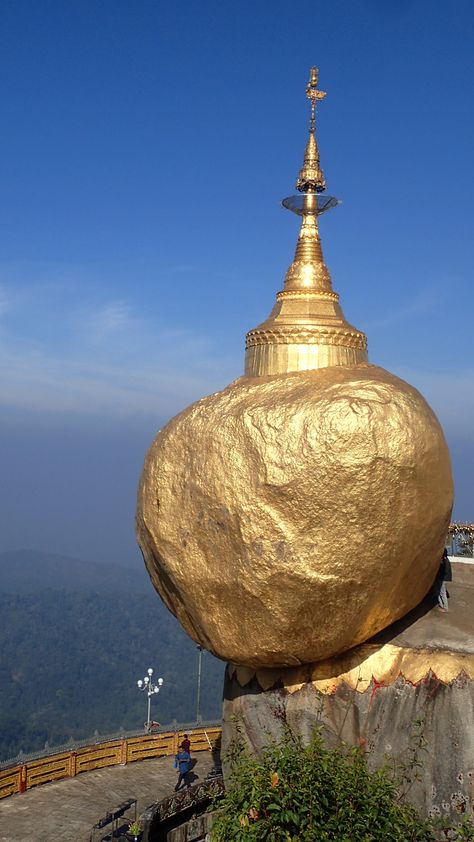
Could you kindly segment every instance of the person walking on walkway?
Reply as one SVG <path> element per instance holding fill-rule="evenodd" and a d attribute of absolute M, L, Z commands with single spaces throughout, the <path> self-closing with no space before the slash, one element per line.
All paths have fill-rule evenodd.
<path fill-rule="evenodd" d="M 446 581 L 452 581 L 452 573 L 451 564 L 448 557 L 447 549 L 445 547 L 441 562 L 437 578 L 435 582 L 438 606 L 439 610 L 445 614 L 448 610 L 448 599 L 449 595 L 446 586 Z"/>
<path fill-rule="evenodd" d="M 190 786 L 189 778 L 188 777 L 191 767 L 191 758 L 189 752 L 180 749 L 180 750 L 175 757 L 175 768 L 177 768 L 179 772 L 178 780 L 174 791 L 179 791 L 182 783 L 188 787 Z"/>

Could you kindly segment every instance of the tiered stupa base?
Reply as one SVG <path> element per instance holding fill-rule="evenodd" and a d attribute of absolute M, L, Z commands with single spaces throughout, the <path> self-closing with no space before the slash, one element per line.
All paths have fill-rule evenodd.
<path fill-rule="evenodd" d="M 449 613 L 442 614 L 430 598 L 403 619 L 368 642 L 337 658 L 304 667 L 275 670 L 257 670 L 229 665 L 226 673 L 223 715 L 223 748 L 225 752 L 238 727 L 252 749 L 258 752 L 270 737 L 280 738 L 286 725 L 307 742 L 316 727 L 320 726 L 327 744 L 361 745 L 367 752 L 370 768 L 377 768 L 385 763 L 396 764 L 405 781 L 403 787 L 408 798 L 427 814 L 456 815 L 474 812 L 474 565 L 454 563 L 454 581 L 448 584 L 451 598 Z"/>

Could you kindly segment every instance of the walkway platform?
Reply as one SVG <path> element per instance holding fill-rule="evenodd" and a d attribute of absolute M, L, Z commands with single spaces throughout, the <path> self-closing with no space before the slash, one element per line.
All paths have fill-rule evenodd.
<path fill-rule="evenodd" d="M 124 766 L 115 766 L 81 774 L 73 778 L 46 784 L 0 801 L 0 842 L 89 842 L 92 826 L 109 811 L 128 798 L 138 798 L 137 815 L 141 814 L 152 802 L 161 800 L 171 793 L 176 783 L 177 777 L 173 757 L 163 757 L 155 759 L 138 761 Z M 202 780 L 213 767 L 212 752 L 202 751 L 192 755 L 197 761 L 193 771 Z"/>

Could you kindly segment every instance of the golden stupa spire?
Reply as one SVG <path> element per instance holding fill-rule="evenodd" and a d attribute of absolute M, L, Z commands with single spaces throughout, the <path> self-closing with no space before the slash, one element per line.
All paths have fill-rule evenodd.
<path fill-rule="evenodd" d="M 315 135 L 315 114 L 317 101 L 322 99 L 326 96 L 325 92 L 317 89 L 318 77 L 318 68 L 311 68 L 309 81 L 306 90 L 306 94 L 311 103 L 311 112 L 309 134 L 309 138 L 305 151 L 303 168 L 300 171 L 296 186 L 300 192 L 320 192 L 324 191 L 326 186 L 324 176 L 320 166 L 319 152 Z"/>
<path fill-rule="evenodd" d="M 350 365 L 367 361 L 367 344 L 365 335 L 349 324 L 345 319 L 339 304 L 339 296 L 332 289 L 330 273 L 324 261 L 318 229 L 318 216 L 338 204 L 338 200 L 324 194 L 325 185 L 315 133 L 315 111 L 317 102 L 326 96 L 325 92 L 318 89 L 318 70 L 313 66 L 306 90 L 311 106 L 309 137 L 305 150 L 303 166 L 300 171 L 296 185 L 300 195 L 283 199 L 282 205 L 302 217 L 302 221 L 294 259 L 286 274 L 283 290 L 278 293 L 275 305 L 267 320 L 246 335 L 246 374 L 250 377 L 338 365 Z"/>

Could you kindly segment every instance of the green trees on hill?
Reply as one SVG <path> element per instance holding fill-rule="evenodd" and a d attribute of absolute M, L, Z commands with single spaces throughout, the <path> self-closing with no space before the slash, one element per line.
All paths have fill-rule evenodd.
<path fill-rule="evenodd" d="M 0 653 L 0 759 L 7 759 L 21 751 L 29 752 L 76 739 L 128 729 L 141 729 L 146 718 L 146 696 L 138 691 L 136 683 L 151 665 L 164 679 L 163 691 L 152 699 L 152 717 L 164 724 L 172 721 L 193 722 L 196 716 L 197 650 L 149 586 L 131 592 L 129 580 L 126 588 L 107 582 L 96 592 L 84 582 L 77 591 L 72 576 L 69 589 L 56 590 L 51 587 L 31 593 L 2 593 L 0 576 Z M 221 703 L 224 664 L 204 652 L 201 709 L 203 719 L 220 719 Z"/>

